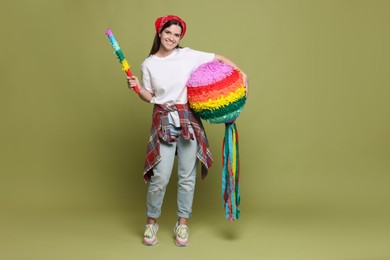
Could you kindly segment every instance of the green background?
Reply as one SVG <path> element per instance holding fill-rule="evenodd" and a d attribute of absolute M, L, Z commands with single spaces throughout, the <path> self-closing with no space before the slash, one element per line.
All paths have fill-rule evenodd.
<path fill-rule="evenodd" d="M 223 257 L 227 259 L 342 259 L 390 259 L 389 189 L 390 165 L 389 70 L 390 66 L 389 1 L 262 0 L 133 1 L 87 1 L 81 0 L 55 1 L 6 1 L 1 1 L 0 16 L 1 37 L 0 46 L 0 159 L 0 259 L 136 259 L 154 257 Z M 128 91 L 123 73 L 105 34 L 105 28 L 111 28 L 135 75 L 140 76 L 139 66 L 148 54 L 153 40 L 155 18 L 167 14 L 180 15 L 187 23 L 188 31 L 181 45 L 204 51 L 221 54 L 231 59 L 248 74 L 250 86 L 249 99 L 237 122 L 240 139 L 242 205 L 242 218 L 233 224 L 225 220 L 220 196 L 221 148 L 224 126 L 205 124 L 214 157 L 214 164 L 205 182 L 198 178 L 192 223 L 192 245 L 184 250 L 174 247 L 171 231 L 175 221 L 176 201 L 176 177 L 173 173 L 164 204 L 159 233 L 160 245 L 147 249 L 141 244 L 145 213 L 146 186 L 142 179 L 143 162 L 151 119 L 151 105 L 141 101 L 134 93 Z"/>

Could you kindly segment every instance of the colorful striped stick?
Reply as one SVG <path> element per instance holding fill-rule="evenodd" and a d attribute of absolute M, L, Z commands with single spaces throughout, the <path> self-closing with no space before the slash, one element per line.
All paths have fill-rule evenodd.
<path fill-rule="evenodd" d="M 130 66 L 124 56 L 110 28 L 106 30 L 106 35 L 107 35 L 112 46 L 122 66 L 122 70 L 126 72 L 126 74 L 130 77 L 134 76 L 133 75 L 130 69 Z M 140 90 L 138 86 L 135 86 L 134 88 L 135 92 L 139 94 L 140 92 Z"/>

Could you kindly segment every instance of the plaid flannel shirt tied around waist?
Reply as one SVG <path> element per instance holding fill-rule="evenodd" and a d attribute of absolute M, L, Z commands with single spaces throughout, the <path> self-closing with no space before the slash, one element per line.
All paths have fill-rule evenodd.
<path fill-rule="evenodd" d="M 189 125 L 192 125 L 198 145 L 197 156 L 202 165 L 202 179 L 206 177 L 209 169 L 212 164 L 212 155 L 209 146 L 207 137 L 201 120 L 194 115 L 188 104 L 155 104 L 154 107 L 152 124 L 149 137 L 145 162 L 144 169 L 144 178 L 145 182 L 149 181 L 153 173 L 153 167 L 161 160 L 160 151 L 160 140 L 170 143 L 176 141 L 176 139 L 172 138 L 168 128 L 169 122 L 168 113 L 170 112 L 177 111 L 179 115 L 181 129 L 182 127 L 181 135 L 185 140 L 194 139 L 194 136 L 188 130 Z"/>

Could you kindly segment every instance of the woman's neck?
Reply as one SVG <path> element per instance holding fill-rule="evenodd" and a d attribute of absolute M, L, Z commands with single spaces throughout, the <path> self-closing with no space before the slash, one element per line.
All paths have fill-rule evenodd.
<path fill-rule="evenodd" d="M 167 51 L 169 50 L 165 50 L 161 48 L 154 54 L 158 57 L 163 58 L 168 56 L 173 53 L 175 49 L 171 50 Z"/>

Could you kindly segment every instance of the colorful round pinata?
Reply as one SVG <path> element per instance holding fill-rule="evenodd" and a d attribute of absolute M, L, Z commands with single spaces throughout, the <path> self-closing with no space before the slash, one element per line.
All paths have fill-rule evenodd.
<path fill-rule="evenodd" d="M 240 72 L 227 64 L 215 60 L 202 65 L 193 71 L 190 78 L 187 83 L 188 95 L 188 100 L 191 108 L 199 117 L 213 124 L 233 122 L 237 118 L 244 106 L 246 99 L 246 89 Z"/>
<path fill-rule="evenodd" d="M 214 124 L 225 123 L 225 134 L 223 142 L 222 194 L 224 206 L 227 220 L 237 220 L 240 216 L 240 188 L 239 184 L 240 180 L 239 145 L 237 128 L 235 122 L 246 102 L 246 89 L 240 72 L 229 65 L 215 60 L 201 65 L 193 71 L 187 83 L 188 98 L 189 104 L 196 115 L 205 120 Z"/>

